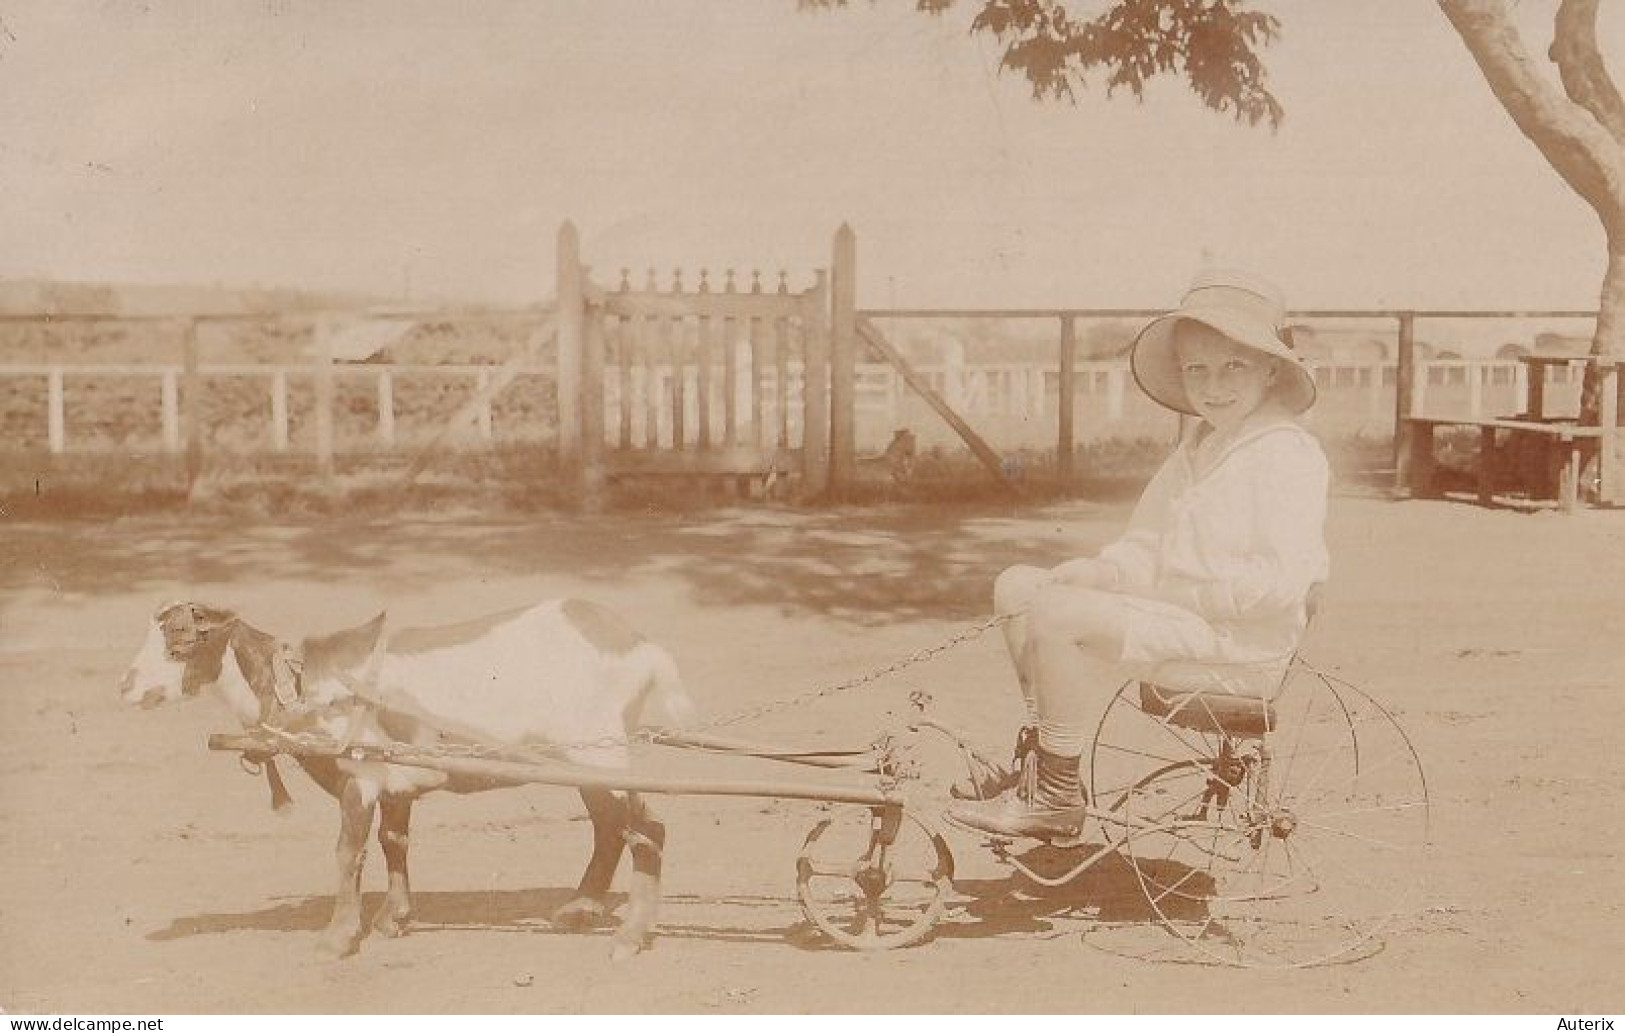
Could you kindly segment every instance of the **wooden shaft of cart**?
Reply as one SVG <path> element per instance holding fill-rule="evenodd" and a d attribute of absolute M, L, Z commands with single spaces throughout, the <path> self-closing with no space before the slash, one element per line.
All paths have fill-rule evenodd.
<path fill-rule="evenodd" d="M 834 769 L 856 769 L 873 771 L 875 763 L 874 753 L 870 750 L 790 750 L 783 747 L 700 733 L 662 730 L 654 734 L 651 740 L 653 744 L 754 757 L 779 762 Z"/>
<path fill-rule="evenodd" d="M 211 750 L 261 754 L 326 757 L 399 764 L 513 785 L 530 783 L 670 795 L 740 796 L 806 800 L 874 806 L 901 806 L 901 796 L 881 789 L 769 780 L 720 780 L 640 775 L 622 769 L 595 768 L 561 762 L 503 759 L 449 755 L 432 747 L 402 744 L 342 743 L 308 737 L 293 739 L 248 733 L 212 734 L 207 742 Z"/>

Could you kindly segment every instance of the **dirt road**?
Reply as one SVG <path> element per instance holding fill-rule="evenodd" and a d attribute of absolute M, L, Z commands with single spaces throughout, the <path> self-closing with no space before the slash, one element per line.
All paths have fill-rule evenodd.
<path fill-rule="evenodd" d="M 360 622 L 385 605 L 403 626 L 472 615 L 551 595 L 584 594 L 620 608 L 677 655 L 693 693 L 713 715 L 846 679 L 947 636 L 983 614 L 990 578 L 1008 562 L 1050 560 L 1099 547 L 1126 518 L 1126 503 L 1072 503 L 1034 510 L 930 507 L 800 513 L 768 508 L 594 519 L 444 514 L 411 519 L 241 526 L 226 518 L 139 517 L 108 523 L 9 523 L 0 542 L 0 1007 L 13 1012 L 803 1012 L 1034 1011 L 1617 1012 L 1625 1008 L 1616 962 L 1625 950 L 1618 886 L 1624 885 L 1625 517 L 1604 513 L 1526 515 L 1448 504 L 1338 498 L 1330 527 L 1335 569 L 1328 605 L 1305 652 L 1391 703 L 1428 765 L 1435 846 L 1417 871 L 1425 896 L 1376 955 L 1354 964 L 1297 972 L 1246 972 L 1136 961 L 1095 920 L 1135 908 L 1135 882 L 1120 865 L 1051 895 L 1009 895 L 1008 873 L 961 838 L 955 904 L 932 942 L 875 956 L 832 948 L 804 923 L 794 899 L 794 858 L 818 806 L 750 800 L 672 799 L 662 804 L 671 832 L 662 934 L 649 953 L 612 966 L 607 936 L 556 935 L 545 920 L 575 885 L 591 837 L 573 793 L 537 788 L 420 803 L 412 840 L 418 928 L 402 940 L 367 939 L 356 956 L 331 964 L 314 956 L 332 885 L 333 805 L 299 774 L 289 780 L 300 805 L 286 818 L 270 814 L 264 785 L 203 742 L 231 725 L 223 706 L 208 698 L 152 713 L 120 709 L 114 688 L 155 604 L 176 597 L 224 603 L 285 638 Z M 940 711 L 1002 752 L 1019 713 L 998 644 L 989 636 L 867 689 L 759 721 L 749 734 L 832 745 L 862 744 L 913 689 L 931 692 Z M 371 853 L 366 885 L 382 889 L 381 861 Z"/>

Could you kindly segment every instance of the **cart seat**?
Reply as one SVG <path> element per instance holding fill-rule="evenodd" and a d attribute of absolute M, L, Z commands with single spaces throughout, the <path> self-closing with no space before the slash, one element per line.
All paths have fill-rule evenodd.
<path fill-rule="evenodd" d="M 1220 733 L 1242 738 L 1259 738 L 1276 726 L 1275 708 L 1270 701 L 1262 697 L 1207 691 L 1194 691 L 1174 689 L 1149 682 L 1140 682 L 1141 708 L 1149 715 L 1166 720 L 1175 726 L 1205 733 Z"/>
<path fill-rule="evenodd" d="M 1278 726 L 1273 702 L 1283 690 L 1293 658 L 1283 657 L 1277 660 L 1209 665 L 1194 661 L 1167 661 L 1148 672 L 1152 679 L 1140 681 L 1141 709 L 1150 716 L 1166 720 L 1171 725 L 1204 733 L 1220 733 L 1242 738 L 1259 738 Z M 1321 608 L 1325 585 L 1321 581 L 1310 586 L 1304 602 L 1306 626 L 1314 621 Z"/>

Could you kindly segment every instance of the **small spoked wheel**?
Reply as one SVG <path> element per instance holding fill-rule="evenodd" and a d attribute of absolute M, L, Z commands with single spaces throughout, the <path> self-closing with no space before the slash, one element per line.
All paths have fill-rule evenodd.
<path fill-rule="evenodd" d="M 1418 865 L 1428 837 L 1428 792 L 1419 759 L 1408 737 L 1385 709 L 1362 690 L 1295 662 L 1270 702 L 1127 683 L 1114 698 L 1101 723 L 1091 766 L 1096 801 L 1112 813 L 1102 828 L 1130 863 L 1155 919 L 1161 922 L 1208 962 L 1248 967 L 1299 967 L 1357 959 L 1382 948 L 1382 937 L 1416 907 Z"/>
<path fill-rule="evenodd" d="M 882 950 L 910 945 L 926 938 L 942 914 L 953 873 L 953 858 L 943 837 L 924 822 L 895 805 L 866 809 L 848 808 L 819 822 L 809 833 L 797 861 L 797 890 L 805 915 L 818 928 L 841 945 L 860 950 Z"/>

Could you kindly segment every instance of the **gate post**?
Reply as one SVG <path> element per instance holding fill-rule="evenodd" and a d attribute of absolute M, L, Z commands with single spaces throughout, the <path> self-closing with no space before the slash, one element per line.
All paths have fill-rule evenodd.
<path fill-rule="evenodd" d="M 185 320 L 182 329 L 183 370 L 180 401 L 186 482 L 189 499 L 196 488 L 202 465 L 201 404 L 201 378 L 199 367 L 198 321 L 194 318 Z"/>
<path fill-rule="evenodd" d="M 333 336 L 336 331 L 335 324 L 336 317 L 324 316 L 318 319 L 315 334 L 315 355 L 313 372 L 315 403 L 314 419 L 315 431 L 315 454 L 318 472 L 324 488 L 330 487 L 334 471 L 334 395 Z"/>
<path fill-rule="evenodd" d="M 803 445 L 803 490 L 809 498 L 823 495 L 828 485 L 830 419 L 828 401 L 830 343 L 829 338 L 829 289 L 827 271 L 818 269 L 814 288 L 804 296 Z"/>
<path fill-rule="evenodd" d="M 589 513 L 600 512 L 603 507 L 606 415 L 605 410 L 605 352 L 603 308 L 601 304 L 584 310 L 581 338 L 580 463 L 579 497 L 582 509 Z M 588 280 L 586 267 L 579 267 L 583 283 Z"/>
<path fill-rule="evenodd" d="M 830 361 L 830 451 L 829 494 L 836 499 L 843 498 L 853 485 L 855 470 L 855 424 L 856 332 L 855 328 L 856 258 L 855 234 L 848 224 L 843 223 L 835 234 L 831 281 L 832 311 Z"/>
<path fill-rule="evenodd" d="M 557 236 L 556 259 L 556 400 L 558 453 L 561 464 L 573 468 L 580 460 L 582 367 L 584 313 L 584 287 L 580 263 L 579 235 L 573 223 L 567 220 L 560 226 Z"/>

